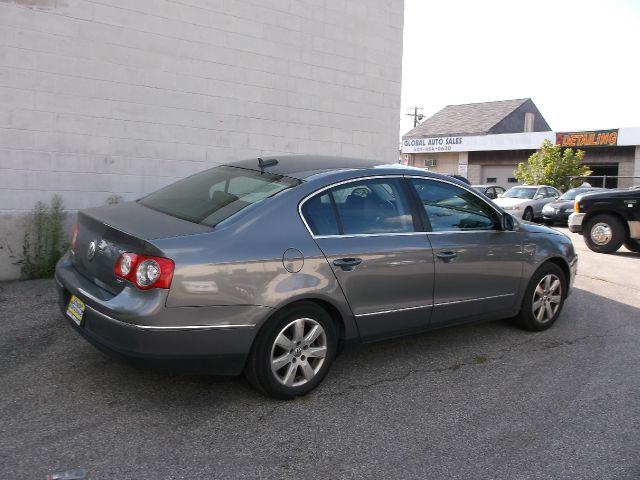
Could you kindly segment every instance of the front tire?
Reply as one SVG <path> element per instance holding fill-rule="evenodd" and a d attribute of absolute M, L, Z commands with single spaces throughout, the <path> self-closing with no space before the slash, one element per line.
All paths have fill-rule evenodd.
<path fill-rule="evenodd" d="M 608 214 L 601 214 L 595 216 L 588 221 L 583 235 L 586 245 L 593 251 L 599 253 L 612 253 L 618 250 L 624 242 L 625 236 L 625 228 L 621 221 L 615 216 Z"/>
<path fill-rule="evenodd" d="M 522 219 L 526 221 L 531 222 L 534 220 L 533 210 L 529 207 L 527 207 L 524 212 L 523 215 Z"/>
<path fill-rule="evenodd" d="M 553 325 L 560 314 L 566 297 L 567 287 L 567 280 L 561 268 L 552 263 L 546 263 L 538 269 L 532 277 L 525 293 L 520 313 L 516 318 L 517 325 L 529 331 L 541 331 L 547 329 Z"/>
<path fill-rule="evenodd" d="M 252 385 L 267 395 L 279 399 L 288 399 L 307 394 L 319 384 L 327 373 L 335 357 L 338 340 L 335 324 L 329 314 L 315 303 L 303 302 L 288 308 L 271 318 L 257 336 L 246 366 L 245 374 Z"/>
<path fill-rule="evenodd" d="M 640 240 L 638 240 L 629 238 L 624 241 L 624 245 L 629 251 L 633 252 L 640 253 Z"/>

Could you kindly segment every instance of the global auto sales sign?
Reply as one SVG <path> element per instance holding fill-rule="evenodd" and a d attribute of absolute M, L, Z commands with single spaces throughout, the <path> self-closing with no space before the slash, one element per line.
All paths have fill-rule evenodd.
<path fill-rule="evenodd" d="M 576 132 L 560 132 L 556 133 L 556 145 L 559 145 L 563 147 L 578 148 L 616 146 L 618 139 L 618 129 L 613 129 L 609 130 L 588 131 Z"/>

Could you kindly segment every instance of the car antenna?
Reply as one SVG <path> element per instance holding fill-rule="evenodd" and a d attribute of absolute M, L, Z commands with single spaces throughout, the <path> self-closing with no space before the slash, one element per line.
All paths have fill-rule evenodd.
<path fill-rule="evenodd" d="M 258 163 L 261 170 L 263 170 L 268 167 L 274 166 L 278 164 L 278 160 L 276 159 L 270 159 L 266 160 L 266 161 L 259 157 L 258 158 Z"/>

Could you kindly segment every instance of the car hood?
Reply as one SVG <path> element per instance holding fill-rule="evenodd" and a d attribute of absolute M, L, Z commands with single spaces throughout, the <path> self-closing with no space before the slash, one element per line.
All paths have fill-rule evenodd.
<path fill-rule="evenodd" d="M 522 205 L 527 203 L 532 200 L 530 199 L 508 198 L 502 197 L 501 198 L 497 198 L 493 200 L 497 205 L 501 207 Z"/>
<path fill-rule="evenodd" d="M 573 207 L 574 203 L 574 200 L 563 200 L 559 201 L 555 201 L 548 204 L 547 205 L 554 208 L 559 209 L 564 209 Z"/>
<path fill-rule="evenodd" d="M 561 232 L 552 228 L 541 225 L 536 224 L 527 222 L 519 222 L 519 230 L 529 233 L 549 234 L 554 235 L 561 235 L 566 236 Z"/>

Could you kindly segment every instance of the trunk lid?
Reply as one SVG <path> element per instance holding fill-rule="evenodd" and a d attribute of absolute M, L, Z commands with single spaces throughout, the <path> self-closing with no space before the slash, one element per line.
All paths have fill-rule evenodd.
<path fill-rule="evenodd" d="M 134 202 L 129 202 L 112 206 L 106 206 L 80 211 L 78 215 L 78 231 L 75 253 L 72 257 L 73 265 L 77 270 L 96 284 L 115 295 L 124 288 L 124 281 L 115 276 L 114 271 L 115 262 L 123 252 L 162 256 L 162 252 L 153 245 L 153 240 L 163 238 L 207 232 L 212 230 L 212 228 L 183 220 L 161 213 Z"/>

